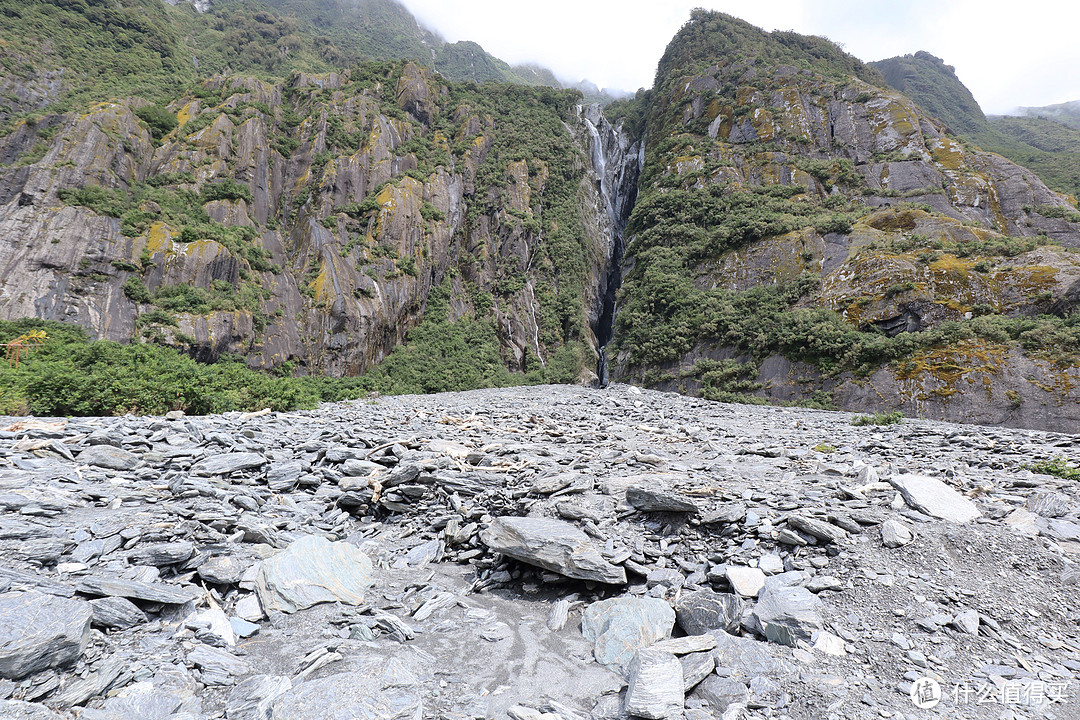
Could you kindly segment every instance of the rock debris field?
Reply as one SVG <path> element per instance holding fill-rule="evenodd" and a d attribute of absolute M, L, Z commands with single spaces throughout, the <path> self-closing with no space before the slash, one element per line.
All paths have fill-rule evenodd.
<path fill-rule="evenodd" d="M 1080 437 L 915 420 L 884 427 L 854 427 L 851 414 L 722 404 L 619 385 L 603 390 L 564 386 L 361 400 L 307 412 L 148 417 L 0 420 L 0 716 L 5 720 L 341 720 L 507 718 L 516 720 L 657 719 L 1080 718 L 1080 494 L 1074 483 L 1026 469 L 1033 462 L 1080 453 Z"/>

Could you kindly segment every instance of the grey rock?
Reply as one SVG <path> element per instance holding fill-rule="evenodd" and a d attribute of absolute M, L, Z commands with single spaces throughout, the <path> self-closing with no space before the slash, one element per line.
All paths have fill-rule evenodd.
<path fill-rule="evenodd" d="M 684 692 L 689 692 L 699 683 L 711 674 L 715 668 L 716 664 L 713 654 L 709 652 L 703 652 L 684 655 L 679 658 L 683 671 L 683 686 Z"/>
<path fill-rule="evenodd" d="M 204 684 L 212 686 L 226 686 L 235 684 L 236 678 L 250 673 L 251 669 L 249 664 L 242 659 L 223 649 L 200 644 L 187 655 L 188 663 L 198 669 L 201 675 L 201 680 Z"/>
<path fill-rule="evenodd" d="M 289 678 L 281 676 L 256 675 L 243 680 L 230 690 L 226 706 L 226 715 L 229 720 L 267 720 L 275 701 L 293 688 L 293 683 Z"/>
<path fill-rule="evenodd" d="M 637 651 L 628 669 L 628 685 L 625 703 L 625 709 L 628 714 L 652 720 L 660 720 L 682 716 L 684 700 L 684 682 L 682 666 L 678 659 L 672 654 L 650 648 Z"/>
<path fill-rule="evenodd" d="M 979 614 L 976 610 L 971 609 L 958 613 L 953 619 L 951 624 L 964 633 L 977 636 L 979 632 L 980 620 Z"/>
<path fill-rule="evenodd" d="M 1080 542 L 1080 523 L 1072 522 L 1062 519 L 1054 519 L 1049 521 L 1048 526 L 1043 532 L 1047 535 L 1057 540 L 1064 541 Z"/>
<path fill-rule="evenodd" d="M 122 597 L 104 597 L 91 600 L 90 605 L 92 609 L 92 624 L 97 627 L 102 627 L 110 629 L 126 629 L 148 621 L 145 613 L 132 602 Z"/>
<path fill-rule="evenodd" d="M 738 680 L 713 675 L 707 678 L 699 684 L 693 692 L 693 696 L 705 702 L 710 709 L 722 713 L 735 704 L 745 704 L 749 699 L 749 691 L 746 684 Z"/>
<path fill-rule="evenodd" d="M 304 471 L 303 463 L 295 460 L 282 463 L 272 463 L 267 472 L 267 482 L 270 490 L 277 493 L 288 492 L 294 489 Z"/>
<path fill-rule="evenodd" d="M 748 637 L 738 637 L 722 631 L 712 631 L 710 634 L 717 638 L 717 647 L 712 651 L 717 668 L 726 668 L 731 672 L 733 677 L 751 677 L 763 675 L 774 676 L 782 676 L 790 671 L 790 665 L 777 654 L 783 651 L 774 646 Z"/>
<path fill-rule="evenodd" d="M 89 603 L 79 600 L 58 597 L 31 590 L 24 592 L 9 592 L 0 594 L 0 677 L 17 680 L 46 669 L 68 665 L 79 659 L 85 649 L 89 639 L 92 612 Z"/>
<path fill-rule="evenodd" d="M 798 640 L 810 641 L 814 632 L 823 629 L 823 619 L 821 615 L 822 603 L 815 595 L 805 588 L 793 586 L 767 587 L 761 594 L 753 611 L 753 615 L 766 638 L 772 642 L 795 647 Z"/>
<path fill-rule="evenodd" d="M 189 720 L 193 717 L 189 715 L 177 715 L 184 706 L 184 699 L 177 694 L 154 687 L 141 692 L 128 693 L 121 696 L 108 698 L 101 709 L 86 709 L 80 716 L 80 720 L 181 720 Z"/>
<path fill-rule="evenodd" d="M 594 657 L 602 664 L 624 669 L 630 663 L 636 652 L 669 635 L 675 621 L 675 614 L 666 602 L 655 598 L 618 597 L 593 603 L 586 608 L 582 621 L 582 635 L 594 645 Z"/>
<path fill-rule="evenodd" d="M 238 559 L 232 556 L 224 555 L 212 557 L 197 567 L 197 574 L 206 582 L 219 585 L 231 585 L 238 584 L 242 578 L 246 568 Z"/>
<path fill-rule="evenodd" d="M 128 559 L 132 564 L 162 567 L 183 562 L 189 559 L 194 553 L 194 546 L 191 542 L 181 541 L 169 543 L 160 543 L 143 546 L 131 551 L 128 555 Z"/>
<path fill-rule="evenodd" d="M 626 501 L 636 509 L 643 512 L 678 512 L 695 513 L 699 511 L 695 502 L 690 498 L 675 492 L 641 487 L 631 487 L 626 490 Z"/>
<path fill-rule="evenodd" d="M 242 452 L 240 453 L 226 453 L 209 456 L 192 466 L 191 471 L 192 475 L 203 476 L 228 475 L 245 470 L 259 468 L 268 463 L 267 459 L 260 454 Z"/>
<path fill-rule="evenodd" d="M 883 545 L 887 548 L 897 548 L 909 544 L 914 541 L 914 536 L 912 532 L 906 525 L 895 520 L 889 519 L 881 524 L 880 529 Z"/>
<path fill-rule="evenodd" d="M 892 477 L 889 481 L 901 494 L 909 506 L 928 515 L 957 523 L 966 523 L 981 517 L 981 513 L 973 503 L 955 490 L 936 478 L 916 475 L 901 475 Z"/>
<path fill-rule="evenodd" d="M 827 543 L 837 543 L 847 538 L 848 534 L 844 529 L 825 521 L 796 514 L 788 517 L 787 524 L 797 530 Z"/>
<path fill-rule="evenodd" d="M 683 594 L 676 605 L 676 618 L 679 625 L 688 635 L 699 635 L 717 629 L 733 632 L 737 630 L 744 607 L 744 602 L 737 595 L 704 590 Z"/>
<path fill-rule="evenodd" d="M 198 592 L 195 588 L 185 589 L 162 583 L 148 583 L 116 578 L 85 576 L 78 579 L 76 587 L 79 592 L 89 595 L 105 597 L 121 597 L 175 605 L 184 604 L 197 597 Z"/>
<path fill-rule="evenodd" d="M 131 470 L 136 467 L 140 461 L 139 457 L 123 449 L 109 445 L 91 445 L 77 455 L 77 463 L 121 471 Z"/>
<path fill-rule="evenodd" d="M 65 716 L 42 705 L 12 700 L 2 700 L 0 704 L 0 717 L 4 720 L 65 720 Z"/>
<path fill-rule="evenodd" d="M 742 566 L 730 565 L 727 569 L 725 575 L 732 589 L 740 596 L 749 598 L 756 597 L 765 585 L 766 576 L 760 569 Z"/>
<path fill-rule="evenodd" d="M 701 653 L 716 648 L 716 639 L 709 634 L 699 634 L 661 640 L 653 644 L 650 648 L 679 656 L 694 653 Z"/>
<path fill-rule="evenodd" d="M 351 605 L 358 605 L 363 602 L 367 590 L 373 582 L 373 570 L 371 560 L 355 546 L 345 543 L 332 543 L 319 536 L 306 536 L 294 542 L 283 552 L 263 562 L 256 581 L 256 591 L 263 610 L 267 612 L 277 611 L 291 613 L 324 602 L 341 602 Z"/>
<path fill-rule="evenodd" d="M 586 534 L 567 522 L 542 518 L 520 517 L 497 517 L 486 530 L 481 533 L 481 541 L 492 550 L 525 562 L 577 579 L 592 580 L 609 584 L 624 584 L 626 580 L 625 570 L 606 561 Z"/>
<path fill-rule="evenodd" d="M 368 659 L 358 668 L 352 671 L 305 682 L 288 691 L 274 703 L 270 720 L 352 720 L 357 717 L 369 720 L 409 720 L 422 717 L 424 710 L 423 701 L 413 688 L 419 683 L 416 675 L 396 658 L 384 659 Z"/>
<path fill-rule="evenodd" d="M 1061 517 L 1071 512 L 1076 508 L 1072 500 L 1063 494 L 1051 491 L 1039 493 L 1030 496 L 1026 502 L 1026 509 L 1045 518 L 1056 518 Z"/>

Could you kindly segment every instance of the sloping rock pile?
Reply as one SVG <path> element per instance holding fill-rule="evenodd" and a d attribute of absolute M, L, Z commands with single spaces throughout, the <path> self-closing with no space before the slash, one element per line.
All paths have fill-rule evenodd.
<path fill-rule="evenodd" d="M 653 719 L 1080 718 L 1080 492 L 1075 483 L 1026 469 L 1032 462 L 1080 455 L 1080 437 L 912 420 L 888 427 L 852 427 L 849 413 L 732 405 L 614 385 L 605 391 L 549 387 L 365 400 L 302 413 L 149 418 L 0 419 L 0 719 L 321 720 L 328 718 L 513 718 L 517 720 Z"/>

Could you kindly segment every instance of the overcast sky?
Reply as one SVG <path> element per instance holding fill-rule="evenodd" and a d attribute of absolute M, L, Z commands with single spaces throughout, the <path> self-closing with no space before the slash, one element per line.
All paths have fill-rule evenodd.
<path fill-rule="evenodd" d="M 1003 113 L 1017 106 L 1038 106 L 1080 99 L 1080 0 L 1028 0 L 1007 7 L 990 0 L 774 0 L 753 3 L 712 0 L 544 0 L 401 0 L 423 23 L 451 41 L 473 40 L 498 57 L 512 63 L 535 62 L 550 68 L 562 79 L 574 82 L 585 78 L 602 87 L 632 91 L 652 84 L 656 65 L 668 41 L 687 19 L 693 6 L 725 11 L 769 30 L 780 29 L 827 36 L 867 62 L 926 49 L 952 65 L 987 113 Z"/>

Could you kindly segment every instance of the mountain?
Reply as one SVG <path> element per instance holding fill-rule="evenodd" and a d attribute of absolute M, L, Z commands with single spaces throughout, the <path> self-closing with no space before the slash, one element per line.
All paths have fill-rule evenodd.
<path fill-rule="evenodd" d="M 367 61 L 408 59 L 437 70 L 450 81 L 504 82 L 561 87 L 549 70 L 532 66 L 512 67 L 471 42 L 448 43 L 420 25 L 404 6 L 393 0 L 218 0 L 170 5 L 157 0 L 50 0 L 28 3 L 0 0 L 0 94 L 0 125 L 15 114 L 51 109 L 64 110 L 96 100 L 133 95 L 166 103 L 210 76 L 222 73 L 243 74 L 270 81 L 286 79 L 292 72 L 326 73 Z"/>
<path fill-rule="evenodd" d="M 645 123 L 645 163 L 627 230 L 626 262 L 614 335 L 614 376 L 658 387 L 697 392 L 716 399 L 810 400 L 847 409 L 890 407 L 929 417 L 1064 427 L 1077 422 L 1076 395 L 1058 380 L 1076 377 L 1076 308 L 1080 283 L 1080 213 L 1028 170 L 958 140 L 910 99 L 888 86 L 883 75 L 823 39 L 762 30 L 724 14 L 696 11 L 661 60 Z"/>
<path fill-rule="evenodd" d="M 0 320 L 30 317 L 78 323 L 99 338 L 172 348 L 207 363 L 233 358 L 278 375 L 363 376 L 367 389 L 417 392 L 534 382 L 620 379 L 727 400 L 786 402 L 1058 429 L 1077 423 L 1080 354 L 1080 212 L 1029 170 L 973 146 L 888 84 L 886 75 L 822 38 L 762 30 L 724 14 L 696 11 L 664 52 L 653 88 L 600 109 L 572 90 L 475 81 L 498 64 L 468 42 L 447 46 L 402 15 L 375 16 L 394 5 L 217 4 L 206 13 L 132 0 L 68 0 L 2 8 L 15 26 L 50 31 L 56 42 L 35 47 L 4 26 L 11 111 L 44 105 L 46 109 L 10 117 L 0 140 Z M 452 81 L 422 60 L 354 61 L 377 47 L 427 49 L 432 64 L 453 62 L 466 79 Z M 331 19 L 300 11 L 333 6 L 355 33 L 336 33 Z"/>
<path fill-rule="evenodd" d="M 1019 109 L 1019 116 L 1043 118 L 1049 119 L 1076 129 L 1080 129 L 1080 100 L 1060 104 L 1038 107 L 1023 107 Z"/>
<path fill-rule="evenodd" d="M 1054 190 L 1080 197 L 1080 120 L 1077 103 L 1021 110 L 1022 117 L 986 117 L 968 89 L 955 74 L 955 69 L 929 53 L 922 51 L 913 54 L 870 63 L 882 72 L 889 85 L 914 100 L 934 118 L 945 123 L 950 131 L 985 150 L 1000 154 L 1032 170 Z"/>

